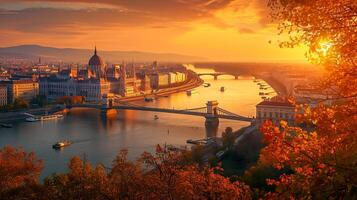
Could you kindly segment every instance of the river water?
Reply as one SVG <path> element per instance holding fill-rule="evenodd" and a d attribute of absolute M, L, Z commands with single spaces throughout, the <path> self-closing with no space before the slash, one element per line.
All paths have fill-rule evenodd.
<path fill-rule="evenodd" d="M 54 121 L 38 122 L 33 123 L 23 122 L 15 123 L 13 129 L 0 128 L 0 148 L 9 145 L 23 148 L 27 151 L 34 151 L 38 157 L 44 161 L 45 166 L 41 178 L 53 173 L 66 171 L 69 159 L 76 155 L 84 157 L 92 164 L 103 164 L 108 168 L 118 152 L 122 149 L 129 149 L 129 159 L 136 159 L 145 151 L 154 152 L 156 144 L 170 144 L 178 146 L 186 145 L 186 139 L 201 139 L 212 135 L 211 131 L 205 129 L 205 118 L 194 116 L 138 111 L 119 111 L 118 118 L 113 120 L 106 120 L 102 119 L 99 111 L 90 109 L 75 109 L 62 119 Z M 203 107 L 208 100 L 217 100 L 221 108 L 237 114 L 250 117 L 255 115 L 255 105 L 261 101 L 259 94 L 259 86 L 253 82 L 253 77 L 243 77 L 236 81 L 232 76 L 224 75 L 215 80 L 209 76 L 202 76 L 206 83 L 211 83 L 210 87 L 201 86 L 195 89 L 195 93 L 189 96 L 184 92 L 173 94 L 168 97 L 163 97 L 153 102 L 132 102 L 138 105 L 145 105 L 154 107 L 181 109 Z M 220 120 L 217 136 L 221 135 L 222 131 L 229 126 L 236 130 L 249 124 L 247 122 Z M 51 146 L 56 142 L 65 139 L 75 142 L 61 151 L 54 151 Z M 213 72 L 213 69 L 193 69 L 197 72 Z M 225 92 L 220 91 L 221 86 L 225 87 Z M 159 119 L 155 120 L 154 115 L 158 115 Z M 274 91 L 270 89 L 263 92 Z"/>

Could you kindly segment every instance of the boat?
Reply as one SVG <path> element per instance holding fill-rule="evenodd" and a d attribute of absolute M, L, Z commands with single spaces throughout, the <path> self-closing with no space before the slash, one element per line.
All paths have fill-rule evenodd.
<path fill-rule="evenodd" d="M 222 86 L 220 89 L 221 92 L 224 92 L 225 91 L 225 87 Z"/>
<path fill-rule="evenodd" d="M 154 117 L 155 120 L 159 119 L 159 118 L 156 114 Z"/>
<path fill-rule="evenodd" d="M 265 96 L 260 97 L 264 100 L 268 98 Z"/>
<path fill-rule="evenodd" d="M 46 121 L 58 119 L 63 118 L 63 115 L 59 114 L 53 114 L 51 115 L 47 115 L 37 116 L 33 115 L 29 117 L 28 116 L 25 120 L 28 122 Z"/>
<path fill-rule="evenodd" d="M 151 102 L 154 101 L 154 98 L 152 97 L 146 97 L 143 99 L 147 102 Z"/>
<path fill-rule="evenodd" d="M 187 90 L 186 92 L 187 96 L 192 96 L 190 95 L 194 94 L 198 92 L 195 90 Z"/>
<path fill-rule="evenodd" d="M 185 142 L 187 143 L 192 144 L 199 144 L 199 142 L 191 139 L 189 139 Z"/>
<path fill-rule="evenodd" d="M 259 92 L 259 95 L 265 95 L 265 93 L 263 92 Z"/>
<path fill-rule="evenodd" d="M 203 86 L 206 87 L 210 87 L 212 85 L 209 83 L 204 83 Z"/>
<path fill-rule="evenodd" d="M 254 79 L 253 82 L 258 83 L 259 81 L 260 80 Z"/>
<path fill-rule="evenodd" d="M 68 146 L 72 144 L 72 142 L 67 140 L 63 140 L 65 141 L 60 141 L 56 143 L 53 145 L 51 146 L 55 149 L 60 149 L 64 147 Z"/>
<path fill-rule="evenodd" d="M 14 126 L 11 124 L 0 123 L 0 127 L 7 128 L 11 128 Z"/>

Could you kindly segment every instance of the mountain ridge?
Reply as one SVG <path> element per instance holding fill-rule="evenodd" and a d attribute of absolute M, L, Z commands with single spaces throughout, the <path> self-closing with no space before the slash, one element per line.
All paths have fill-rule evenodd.
<path fill-rule="evenodd" d="M 5 47 L 0 47 L 0 56 L 7 58 L 13 58 L 36 59 L 40 56 L 42 60 L 49 61 L 54 61 L 75 62 L 86 63 L 93 54 L 94 50 L 88 49 L 66 48 L 62 48 L 45 46 L 34 44 L 23 44 L 25 45 L 20 45 Z M 98 53 L 106 62 L 116 63 L 124 61 L 149 62 L 156 61 L 165 62 L 202 61 L 206 60 L 205 58 L 172 53 L 157 53 L 141 51 L 122 51 L 118 50 L 110 51 L 101 51 L 99 48 Z"/>

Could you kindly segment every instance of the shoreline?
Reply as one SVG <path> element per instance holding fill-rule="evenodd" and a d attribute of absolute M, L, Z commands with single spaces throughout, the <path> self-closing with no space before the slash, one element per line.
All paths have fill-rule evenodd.
<path fill-rule="evenodd" d="M 197 74 L 191 71 L 189 71 L 189 75 L 187 76 L 191 77 L 182 85 L 177 86 L 169 88 L 160 89 L 160 90 L 152 94 L 145 94 L 129 97 L 124 97 L 120 99 L 120 101 L 127 102 L 135 101 L 144 100 L 147 95 L 153 95 L 156 97 L 164 97 L 164 96 L 172 94 L 181 92 L 192 89 L 198 87 L 204 83 L 204 81 L 200 78 L 199 78 Z M 0 113 L 0 123 L 6 123 L 19 122 L 25 120 L 26 116 L 23 114 L 26 112 L 34 115 L 38 115 L 45 114 L 47 111 L 50 115 L 51 114 L 59 112 L 63 112 L 64 109 L 59 107 L 55 105 L 49 108 L 40 108 L 24 110 L 21 111 L 9 112 Z"/>
<path fill-rule="evenodd" d="M 199 78 L 197 74 L 191 71 L 191 73 L 189 70 L 189 76 L 192 76 L 182 85 L 172 87 L 160 89 L 156 92 L 151 94 L 144 94 L 135 96 L 127 97 L 123 97 L 119 99 L 120 101 L 129 102 L 133 101 L 144 100 L 146 96 L 164 97 L 164 96 L 172 94 L 186 91 L 198 87 L 204 83 L 204 81 L 200 78 Z"/>

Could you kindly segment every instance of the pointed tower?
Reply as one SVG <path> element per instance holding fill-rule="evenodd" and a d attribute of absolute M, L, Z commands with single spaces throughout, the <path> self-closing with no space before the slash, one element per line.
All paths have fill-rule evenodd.
<path fill-rule="evenodd" d="M 94 73 L 96 78 L 98 79 L 102 77 L 103 78 L 104 78 L 105 72 L 105 63 L 103 59 L 99 56 L 98 57 L 97 52 L 96 45 L 94 49 L 94 54 L 90 59 L 88 65 L 90 70 Z"/>

